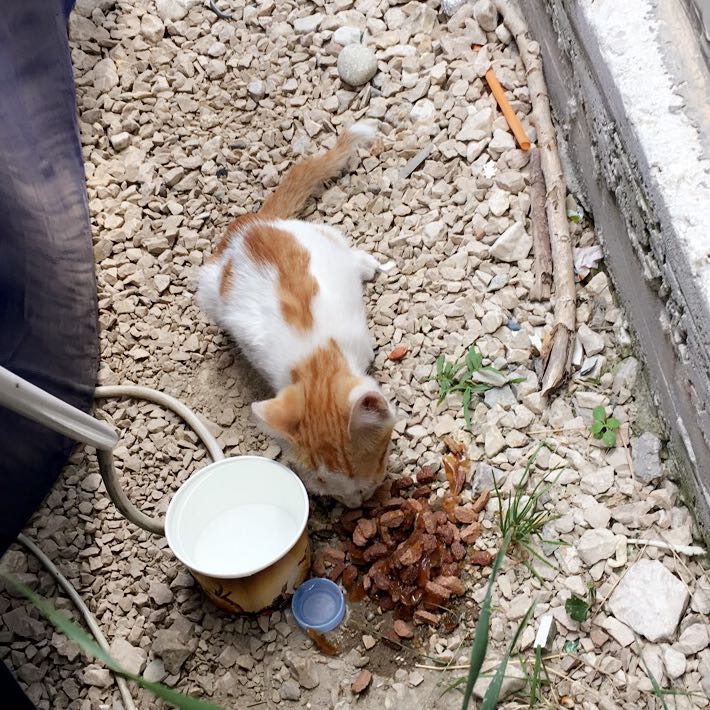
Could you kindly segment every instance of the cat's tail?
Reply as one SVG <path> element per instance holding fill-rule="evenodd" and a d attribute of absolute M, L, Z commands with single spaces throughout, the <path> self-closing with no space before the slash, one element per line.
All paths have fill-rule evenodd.
<path fill-rule="evenodd" d="M 275 192 L 267 197 L 258 213 L 262 217 L 286 219 L 299 213 L 318 186 L 340 174 L 346 165 L 349 158 L 358 146 L 370 144 L 376 135 L 376 130 L 369 122 L 361 121 L 351 125 L 338 138 L 334 147 L 326 152 L 300 161 L 290 168 Z"/>

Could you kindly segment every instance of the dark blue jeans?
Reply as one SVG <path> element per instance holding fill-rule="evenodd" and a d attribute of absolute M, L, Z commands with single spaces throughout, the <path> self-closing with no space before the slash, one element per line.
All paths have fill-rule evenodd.
<path fill-rule="evenodd" d="M 87 198 L 77 120 L 75 94 L 67 35 L 67 20 L 74 0 L 4 0 L 0 14 L 0 364 L 77 407 L 88 410 L 92 403 L 98 355 L 96 287 Z M 0 556 L 6 550 L 51 489 L 72 448 L 73 442 L 0 407 Z M 0 705 L 18 710 L 32 706 L 21 693 L 4 666 L 0 662 Z"/>

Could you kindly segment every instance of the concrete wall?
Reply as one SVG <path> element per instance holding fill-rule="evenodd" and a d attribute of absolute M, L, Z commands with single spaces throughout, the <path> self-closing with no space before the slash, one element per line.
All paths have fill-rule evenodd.
<path fill-rule="evenodd" d="M 695 263 L 687 248 L 687 231 L 669 205 L 670 198 L 654 175 L 645 138 L 628 120 L 629 104 L 600 46 L 604 41 L 585 13 L 579 0 L 526 0 L 521 5 L 534 38 L 540 42 L 550 97 L 558 121 L 561 146 L 572 186 L 576 182 L 587 208 L 592 212 L 605 249 L 607 266 L 634 330 L 638 355 L 647 365 L 653 394 L 668 430 L 669 450 L 687 499 L 694 508 L 706 539 L 710 538 L 710 316 L 707 273 Z M 665 18 L 659 25 L 664 33 L 685 33 L 683 17 L 674 12 L 672 22 Z M 668 66 L 687 67 L 695 58 L 674 56 Z M 705 203 L 708 253 L 710 248 L 710 199 Z M 704 82 L 703 71 L 692 74 L 695 81 Z M 665 13 L 675 0 L 663 0 Z M 694 116 L 694 126 L 702 122 L 702 117 Z M 688 34 L 681 40 L 691 48 Z"/>

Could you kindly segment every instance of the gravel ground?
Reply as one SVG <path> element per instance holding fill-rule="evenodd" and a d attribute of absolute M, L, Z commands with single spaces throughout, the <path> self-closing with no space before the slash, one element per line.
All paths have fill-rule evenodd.
<path fill-rule="evenodd" d="M 541 441 L 547 441 L 532 471 L 533 483 L 547 474 L 553 482 L 541 502 L 557 516 L 545 533 L 566 545 L 543 545 L 539 552 L 551 565 L 533 560 L 534 576 L 515 553 L 506 562 L 495 594 L 490 659 L 499 658 L 533 598 L 537 601 L 533 622 L 524 632 L 505 687 L 509 694 L 525 686 L 538 619 L 551 613 L 559 630 L 546 663 L 550 683 L 540 691 L 550 707 L 619 708 L 661 707 L 648 673 L 664 688 L 685 692 L 664 697 L 669 708 L 708 707 L 710 582 L 699 561 L 654 547 L 626 545 L 635 536 L 683 545 L 692 543 L 693 523 L 675 485 L 625 324 L 604 271 L 594 271 L 581 282 L 578 295 L 579 342 L 573 380 L 544 408 L 538 393 L 537 353 L 552 319 L 550 303 L 532 303 L 527 164 L 478 74 L 485 69 L 469 45 L 486 43 L 495 70 L 530 135 L 528 90 L 516 50 L 485 1 L 476 5 L 476 20 L 464 9 L 449 22 L 433 2 L 399 5 L 393 0 L 227 3 L 235 18 L 230 23 L 188 0 L 125 2 L 79 0 L 72 22 L 73 53 L 97 260 L 102 352 L 101 382 L 151 385 L 183 399 L 207 418 L 227 453 L 259 452 L 279 458 L 280 448 L 253 428 L 247 405 L 266 391 L 223 333 L 200 313 L 194 304 L 194 273 L 231 217 L 255 209 L 294 157 L 330 144 L 341 126 L 363 117 L 378 119 L 383 141 L 320 197 L 308 218 L 340 226 L 357 244 L 398 263 L 398 271 L 367 286 L 368 305 L 378 349 L 374 371 L 400 409 L 391 461 L 391 475 L 413 474 L 421 463 L 439 468 L 445 434 L 469 444 L 472 472 L 463 494 L 468 501 L 496 478 L 506 496 L 522 484 L 525 462 Z M 415 638 L 394 649 L 380 639 L 392 622 L 367 604 L 356 605 L 349 623 L 349 650 L 336 658 L 323 657 L 294 625 L 287 609 L 256 619 L 228 617 L 207 603 L 162 541 L 124 522 L 107 499 L 92 454 L 77 449 L 58 484 L 26 530 L 88 601 L 110 640 L 114 653 L 127 667 L 230 708 L 269 707 L 351 708 L 356 704 L 350 685 L 363 668 L 374 676 L 358 705 L 375 708 L 459 708 L 459 693 L 440 694 L 464 670 L 429 670 L 416 666 L 464 663 L 489 570 L 471 569 L 464 575 L 470 590 L 455 629 L 418 628 Z M 43 623 L 21 600 L 5 594 L 0 600 L 2 654 L 40 708 L 122 708 L 108 673 Z M 208 458 L 175 417 L 149 404 L 120 401 L 100 405 L 123 435 L 116 456 L 133 499 L 146 511 L 164 511 L 172 492 Z M 456 395 L 437 405 L 438 385 L 429 378 L 439 354 L 458 360 L 474 342 L 491 364 L 524 381 L 493 389 L 474 407 L 469 429 Z M 378 73 L 366 86 L 352 91 L 339 82 L 336 65 L 340 43 L 359 39 L 359 29 L 378 58 Z M 16 547 L 3 562 L 62 609 L 71 609 L 33 559 Z M 617 446 L 606 450 L 588 435 L 594 406 L 604 405 L 622 424 Z M 580 624 L 569 617 L 564 604 L 573 592 L 584 597 L 590 584 L 598 590 L 588 621 Z M 476 546 L 493 550 L 501 542 L 492 499 L 483 518 L 485 532 Z M 594 228 L 585 220 L 571 225 L 577 248 L 595 245 Z M 401 172 L 407 161 L 428 146 L 432 154 L 407 177 Z M 333 513 L 319 502 L 311 527 L 321 532 Z M 410 349 L 403 361 L 391 362 L 386 354 L 402 343 Z M 137 690 L 141 709 L 160 705 Z M 501 707 L 525 707 L 512 695 Z"/>

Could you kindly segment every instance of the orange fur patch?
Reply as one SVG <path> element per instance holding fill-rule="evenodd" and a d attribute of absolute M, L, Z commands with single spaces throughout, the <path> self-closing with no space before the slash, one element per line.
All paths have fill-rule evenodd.
<path fill-rule="evenodd" d="M 336 176 L 343 170 L 354 149 L 355 137 L 345 130 L 338 138 L 333 148 L 319 155 L 302 160 L 291 167 L 275 192 L 267 197 L 259 213 L 266 217 L 286 219 L 300 212 L 310 196 L 319 185 Z"/>
<path fill-rule="evenodd" d="M 303 331 L 311 329 L 313 325 L 313 315 L 311 309 L 312 300 L 318 292 L 318 285 L 310 272 L 310 256 L 292 234 L 267 224 L 255 224 L 244 233 L 244 242 L 248 253 L 255 262 L 275 267 L 278 274 L 278 286 L 277 293 L 282 314 L 287 323 Z"/>
<path fill-rule="evenodd" d="M 233 237 L 244 230 L 244 228 L 259 220 L 258 214 L 246 214 L 235 217 L 230 223 L 211 254 L 209 261 L 214 262 L 221 256 L 228 247 Z"/>
<path fill-rule="evenodd" d="M 223 267 L 220 280 L 219 293 L 221 298 L 224 298 L 230 291 L 233 285 L 234 276 L 233 272 L 234 268 L 232 260 L 228 259 Z"/>
<path fill-rule="evenodd" d="M 359 383 L 359 379 L 353 374 L 336 342 L 331 339 L 327 346 L 319 348 L 307 359 L 298 364 L 291 372 L 294 384 L 302 386 L 302 410 L 299 425 L 291 434 L 291 438 L 302 461 L 310 470 L 317 470 L 321 464 L 331 471 L 341 472 L 351 478 L 361 479 L 374 478 L 383 473 L 392 428 L 385 427 L 374 440 L 360 441 L 352 438 L 350 423 L 352 408 L 350 397 L 353 388 Z"/>

